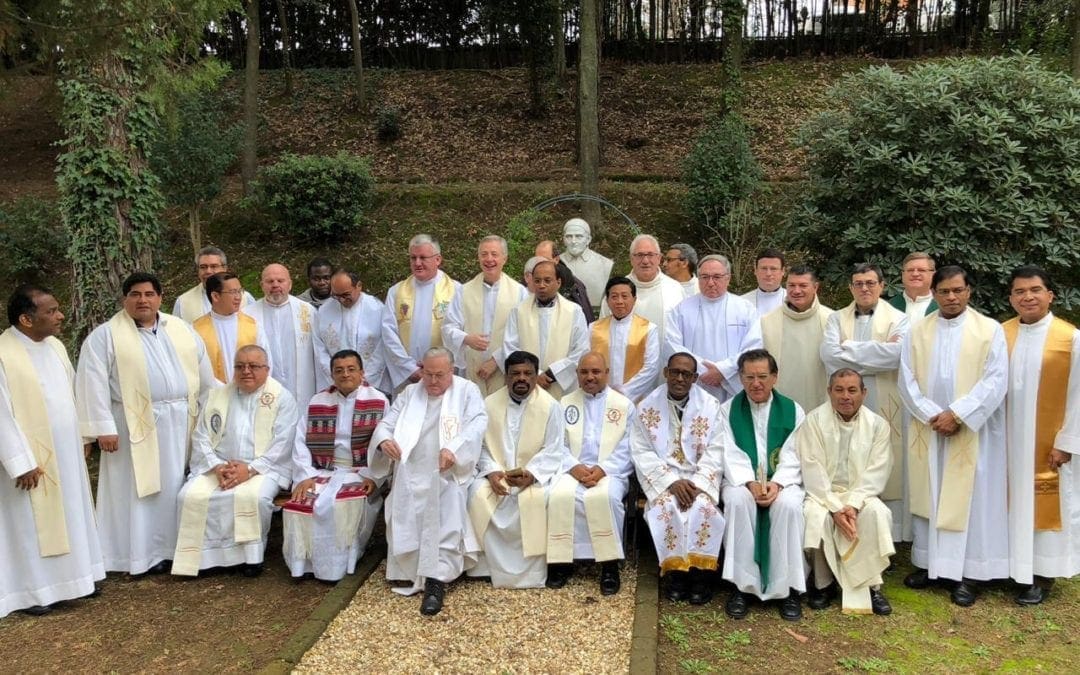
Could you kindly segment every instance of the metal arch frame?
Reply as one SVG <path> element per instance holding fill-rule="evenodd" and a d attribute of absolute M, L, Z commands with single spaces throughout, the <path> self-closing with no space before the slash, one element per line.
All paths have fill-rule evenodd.
<path fill-rule="evenodd" d="M 617 213 L 630 227 L 637 236 L 642 233 L 634 220 L 620 209 L 608 201 L 600 197 L 581 193 L 573 193 L 553 197 L 543 201 L 531 207 L 533 209 L 539 211 L 543 211 L 550 207 L 561 203 L 573 201 L 587 201 L 594 202 L 611 209 Z"/>

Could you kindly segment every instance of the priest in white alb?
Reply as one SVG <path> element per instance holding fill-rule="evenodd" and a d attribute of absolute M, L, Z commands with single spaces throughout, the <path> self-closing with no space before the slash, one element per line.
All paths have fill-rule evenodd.
<path fill-rule="evenodd" d="M 938 305 L 933 298 L 930 288 L 933 275 L 936 269 L 936 263 L 928 253 L 917 251 L 909 254 L 902 260 L 901 273 L 902 291 L 890 299 L 889 303 L 908 317 L 910 327 L 913 327 L 924 318 L 938 309 Z"/>
<path fill-rule="evenodd" d="M 221 384 L 229 384 L 233 374 L 229 356 L 241 347 L 252 344 L 262 347 L 270 357 L 271 368 L 274 367 L 272 354 L 264 331 L 253 317 L 241 310 L 241 296 L 243 292 L 239 278 L 229 271 L 210 276 L 204 283 L 211 305 L 211 311 L 192 322 L 192 326 L 203 342 L 216 379 Z"/>
<path fill-rule="evenodd" d="M 317 310 L 310 304 L 291 295 L 292 280 L 287 268 L 281 264 L 273 263 L 263 269 L 260 279 L 263 298 L 245 309 L 265 335 L 270 351 L 270 361 L 274 366 L 270 375 L 290 392 L 296 401 L 307 401 L 315 392 L 316 379 L 315 352 L 313 344 L 314 327 Z"/>
<path fill-rule="evenodd" d="M 228 271 L 227 259 L 225 254 L 219 247 L 207 246 L 199 250 L 195 257 L 195 263 L 198 280 L 197 284 L 178 296 L 174 303 L 172 314 L 190 323 L 211 311 L 211 303 L 204 286 L 206 279 L 215 274 Z M 246 306 L 254 303 L 254 298 L 245 291 L 241 297 L 241 306 Z"/>
<path fill-rule="evenodd" d="M 901 363 L 900 392 L 912 420 L 908 433 L 908 455 L 914 539 L 910 556 L 916 569 L 903 582 L 911 588 L 926 588 L 935 578 L 954 582 L 950 597 L 957 606 L 968 607 L 976 602 L 977 582 L 1009 576 L 1008 497 L 1004 399 L 1006 395 L 1009 367 L 1007 345 L 1001 325 L 967 306 L 972 290 L 966 271 L 953 265 L 936 270 L 931 288 L 940 309 L 913 328 L 905 341 Z"/>
<path fill-rule="evenodd" d="M 740 296 L 751 303 L 760 316 L 764 315 L 781 307 L 786 299 L 786 290 L 783 284 L 786 267 L 785 257 L 780 250 L 773 248 L 766 248 L 758 253 L 755 260 L 754 272 L 757 285 L 755 289 Z"/>
<path fill-rule="evenodd" d="M 490 235 L 483 238 L 478 247 L 477 257 L 481 272 L 464 284 L 454 296 L 442 325 L 443 344 L 453 352 L 455 362 L 465 377 L 476 384 L 485 397 L 504 386 L 505 379 L 498 364 L 505 360 L 504 335 L 509 314 L 527 295 L 526 288 L 502 272 L 508 257 L 507 243 L 501 236 Z"/>
<path fill-rule="evenodd" d="M 725 519 L 719 507 L 720 486 L 723 478 L 723 430 L 718 421 L 720 402 L 696 385 L 698 367 L 693 355 L 678 352 L 669 358 L 663 372 L 666 382 L 639 403 L 637 416 L 631 428 L 631 452 L 639 483 L 648 501 L 644 518 L 649 527 L 660 564 L 660 575 L 669 577 L 665 595 L 673 602 L 686 600 L 695 605 L 706 604 L 712 599 L 710 572 L 716 570 L 725 527 Z"/>
<path fill-rule="evenodd" d="M 812 410 L 828 400 L 826 367 L 820 355 L 825 328 L 833 310 L 821 304 L 818 297 L 819 280 L 815 272 L 807 266 L 798 265 L 791 268 L 786 281 L 787 296 L 782 306 L 761 318 L 763 345 L 776 359 L 779 369 L 779 378 L 776 386 L 805 410 Z"/>
<path fill-rule="evenodd" d="M 6 307 L 10 326 L 0 336 L 0 463 L 3 467 L 0 486 L 0 619 L 17 610 L 34 615 L 46 614 L 54 603 L 95 594 L 95 582 L 105 577 L 73 393 L 73 371 L 64 346 L 58 339 L 64 317 L 51 291 L 31 284 L 16 287 Z"/>
<path fill-rule="evenodd" d="M 564 450 L 564 422 L 560 404 L 537 384 L 539 362 L 535 355 L 521 350 L 509 353 L 504 364 L 508 385 L 485 399 L 488 422 L 475 480 L 471 486 L 468 505 L 469 517 L 480 549 L 473 564 L 465 570 L 472 577 L 489 577 L 496 588 L 541 588 L 546 582 L 547 519 L 546 508 L 547 492 L 562 463 Z"/>
<path fill-rule="evenodd" d="M 1022 605 L 1038 605 L 1048 596 L 1055 578 L 1068 578 L 1080 574 L 1080 467 L 1074 457 L 1080 453 L 1080 332 L 1073 325 L 1053 315 L 1050 308 L 1055 296 L 1049 274 L 1037 267 L 1021 267 L 1011 272 L 1010 303 L 1019 316 L 1006 322 L 1003 327 L 1010 352 L 1010 366 L 1006 424 L 1008 439 L 1010 577 L 1023 588 L 1015 600 Z"/>
<path fill-rule="evenodd" d="M 160 281 L 149 273 L 136 272 L 123 281 L 123 308 L 107 322 L 94 329 L 83 343 L 76 373 L 76 398 L 80 428 L 84 439 L 97 441 L 101 453 L 97 494 L 97 518 L 106 570 L 134 574 L 167 572 L 177 543 L 176 499 L 184 478 L 190 446 L 190 435 L 196 419 L 200 397 L 216 383 L 203 343 L 189 324 L 159 311 L 162 298 Z"/>
<path fill-rule="evenodd" d="M 608 369 L 604 355 L 591 351 L 581 359 L 577 368 L 578 388 L 561 399 L 566 429 L 566 452 L 561 469 L 548 497 L 548 588 L 561 588 L 573 574 L 575 560 L 593 560 L 600 563 L 599 589 L 602 595 L 612 595 L 620 590 L 619 561 L 625 558 L 622 538 L 625 510 L 623 502 L 633 468 L 629 444 L 629 430 L 635 410 L 632 401 L 607 385 Z"/>
<path fill-rule="evenodd" d="M 633 282 L 625 277 L 614 277 L 606 283 L 604 299 L 612 313 L 590 325 L 590 348 L 603 355 L 609 364 L 608 386 L 635 402 L 640 401 L 655 388 L 660 368 L 661 348 L 658 328 L 646 319 L 634 313 L 637 292 Z"/>
<path fill-rule="evenodd" d="M 668 312 L 682 301 L 686 295 L 680 283 L 659 270 L 663 256 L 657 239 L 652 235 L 640 234 L 633 239 L 630 246 L 630 263 L 632 271 L 627 277 L 635 284 L 637 295 L 633 312 L 657 326 L 659 339 L 662 349 L 665 342 L 666 320 Z M 609 316 L 612 312 L 606 301 L 601 304 L 601 318 Z M 657 385 L 664 379 L 658 374 Z"/>
<path fill-rule="evenodd" d="M 291 455 L 297 417 L 297 401 L 283 385 L 270 377 L 267 354 L 255 344 L 239 348 L 234 359 L 233 383 L 210 391 L 193 433 L 189 478 L 179 492 L 178 537 L 171 572 L 176 575 L 195 576 L 200 570 L 241 565 L 244 576 L 253 577 L 261 573 L 275 496 L 291 484 Z"/>
<path fill-rule="evenodd" d="M 467 557 L 479 549 L 467 515 L 467 491 L 474 479 L 488 417 L 478 387 L 465 378 L 455 376 L 452 352 L 444 348 L 431 348 L 422 359 L 421 382 L 410 385 L 399 395 L 376 429 L 371 440 L 370 468 L 377 479 L 386 479 L 393 473 L 393 487 L 386 501 L 387 579 L 408 582 L 409 586 L 396 591 L 408 594 L 423 591 L 420 612 L 432 616 L 441 610 L 447 585 L 462 575 Z"/>
<path fill-rule="evenodd" d="M 364 364 L 365 382 L 387 395 L 392 389 L 386 366 L 386 358 L 382 337 L 383 303 L 373 295 L 363 292 L 363 285 L 358 274 L 349 270 L 339 269 L 331 277 L 331 296 L 316 312 L 313 338 L 316 362 L 316 391 L 322 391 L 333 384 L 330 363 L 332 356 L 342 350 L 353 350 L 360 354 Z"/>

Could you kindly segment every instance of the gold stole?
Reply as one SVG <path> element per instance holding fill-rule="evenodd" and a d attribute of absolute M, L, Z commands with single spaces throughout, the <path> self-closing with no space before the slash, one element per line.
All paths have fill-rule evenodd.
<path fill-rule="evenodd" d="M 637 315 L 631 315 L 630 324 L 626 348 L 623 377 L 623 384 L 632 379 L 641 369 L 644 365 L 648 333 L 650 322 L 646 319 Z M 593 323 L 590 332 L 591 350 L 599 352 L 606 355 L 610 365 L 610 340 L 612 316 L 608 316 Z"/>
<path fill-rule="evenodd" d="M 554 311 L 549 321 L 546 349 L 544 354 L 539 354 L 540 334 L 539 310 L 534 296 L 529 296 L 518 305 L 518 332 L 521 350 L 527 351 L 537 356 L 540 362 L 539 372 L 543 373 L 552 363 L 568 356 L 570 347 L 570 340 L 573 327 L 573 313 L 574 305 L 560 295 L 556 295 Z M 562 390 L 558 383 L 553 383 L 549 391 L 552 396 L 561 396 Z"/>
<path fill-rule="evenodd" d="M 177 542 L 174 554 L 173 574 L 193 576 L 198 574 L 209 503 L 212 493 L 219 488 L 217 475 L 211 471 L 193 479 L 182 504 Z M 266 476 L 260 474 L 252 477 L 233 489 L 234 539 L 236 543 L 245 543 L 261 539 L 261 531 L 258 509 L 261 485 Z M 254 437 L 253 452 L 255 458 L 261 457 L 273 440 L 272 433 L 280 402 L 281 384 L 269 377 L 261 390 L 253 422 Z M 237 389 L 235 384 L 210 390 L 203 415 L 208 421 L 210 447 L 216 450 L 224 435 L 232 393 Z"/>
<path fill-rule="evenodd" d="M 523 409 L 516 455 L 518 467 L 523 468 L 543 447 L 550 408 L 557 403 L 548 393 L 538 387 L 521 403 Z M 545 555 L 547 542 L 545 493 L 543 488 L 535 482 L 517 494 L 521 527 L 523 556 Z M 503 441 L 506 427 L 506 414 L 510 399 L 508 390 L 504 387 L 484 400 L 489 420 L 483 441 L 500 472 L 508 469 L 502 464 L 505 456 Z M 477 479 L 478 487 L 469 503 L 469 515 L 481 549 L 487 527 L 500 499 L 494 493 L 487 478 Z"/>
<path fill-rule="evenodd" d="M 228 382 L 227 371 L 226 357 L 221 350 L 213 320 L 212 314 L 208 313 L 193 322 L 192 326 L 204 341 L 215 377 L 221 382 Z M 238 312 L 236 349 L 257 343 L 257 321 L 243 312 Z M 230 360 L 235 355 L 227 355 Z"/>
<path fill-rule="evenodd" d="M 1037 394 L 1034 453 L 1034 517 L 1035 529 L 1041 531 L 1062 529 L 1059 478 L 1059 473 L 1049 466 L 1049 455 L 1054 446 L 1056 435 L 1064 424 L 1069 376 L 1071 365 L 1072 337 L 1076 328 L 1066 321 L 1054 316 L 1048 329 L 1043 349 L 1043 357 Z M 1019 317 L 1002 323 L 1009 351 L 1011 357 L 1019 329 Z"/>
<path fill-rule="evenodd" d="M 883 501 L 894 501 L 902 499 L 904 452 L 902 429 L 903 410 L 897 383 L 898 370 L 874 374 L 877 391 L 877 412 L 890 426 L 890 445 L 893 457 L 893 469 L 885 488 L 879 497 Z M 894 322 L 906 316 L 904 314 L 884 301 L 879 300 L 871 318 L 871 339 L 876 342 L 887 342 Z M 855 303 L 841 309 L 840 327 L 841 331 L 840 340 L 854 339 Z"/>
<path fill-rule="evenodd" d="M 18 336 L 14 334 L 17 329 L 10 327 L 0 335 L 0 359 L 7 381 L 14 420 L 25 436 L 38 468 L 44 471 L 37 487 L 29 491 L 30 500 L 41 558 L 70 553 L 57 458 L 42 388 L 28 351 Z M 50 336 L 43 341 L 51 347 L 70 374 L 71 364 L 63 344 L 56 338 Z M 64 383 L 51 383 L 71 391 L 71 380 Z"/>
<path fill-rule="evenodd" d="M 159 447 L 146 359 L 138 329 L 134 320 L 122 309 L 109 320 L 109 329 L 112 336 L 120 391 L 129 438 L 137 495 L 141 498 L 158 493 L 160 489 Z M 200 390 L 199 359 L 196 339 L 180 318 L 159 313 L 158 328 L 163 330 L 173 346 L 186 379 L 189 419 L 188 434 L 193 426 L 198 410 L 198 397 Z"/>
<path fill-rule="evenodd" d="M 519 302 L 521 285 L 503 273 L 498 283 L 493 321 L 489 337 L 489 353 L 503 344 L 506 323 L 510 313 Z M 464 317 L 464 331 L 468 334 L 477 334 L 483 331 L 484 297 L 484 286 L 483 275 L 479 274 L 462 287 L 462 301 Z M 500 368 L 496 369 L 490 378 L 485 382 L 477 376 L 477 371 L 490 354 L 464 347 L 466 363 L 466 377 L 478 385 L 485 396 L 494 392 L 504 386 L 505 378 Z"/>
<path fill-rule="evenodd" d="M 397 287 L 395 302 L 395 312 L 400 340 L 407 353 L 410 349 L 411 329 L 415 306 L 415 278 L 411 275 Z M 455 291 L 454 283 L 447 274 L 443 273 L 435 285 L 432 304 L 432 313 L 430 347 L 442 347 L 441 325 Z"/>
<path fill-rule="evenodd" d="M 948 448 L 942 455 L 944 460 L 935 527 L 949 531 L 965 531 L 967 527 L 979 449 L 979 434 L 962 423 L 956 434 L 947 440 Z M 953 396 L 958 399 L 966 395 L 982 376 L 990 349 L 994 328 L 997 324 L 969 307 L 963 326 Z M 930 466 L 929 461 L 930 427 L 913 416 L 909 429 L 908 450 L 911 504 L 911 514 L 925 518 L 930 518 Z M 938 313 L 933 313 L 914 327 L 907 338 L 912 341 L 912 357 L 915 379 L 924 395 L 929 389 L 930 359 L 936 335 Z"/>

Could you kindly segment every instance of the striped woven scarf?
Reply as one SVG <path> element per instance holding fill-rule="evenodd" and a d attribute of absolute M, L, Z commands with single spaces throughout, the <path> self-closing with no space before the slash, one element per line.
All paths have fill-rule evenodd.
<path fill-rule="evenodd" d="M 334 450 L 338 409 L 338 405 L 312 404 L 308 410 L 308 420 L 305 440 L 312 457 L 313 464 L 316 468 L 330 470 L 334 468 Z M 385 403 L 380 399 L 356 399 L 354 406 L 351 434 L 352 467 L 360 467 L 367 466 L 367 455 L 368 445 L 375 428 L 385 414 Z"/>

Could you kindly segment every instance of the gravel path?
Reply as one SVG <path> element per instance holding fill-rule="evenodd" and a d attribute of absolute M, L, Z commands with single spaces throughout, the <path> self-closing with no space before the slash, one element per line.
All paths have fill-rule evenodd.
<path fill-rule="evenodd" d="M 367 672 L 372 673 L 624 673 L 628 671 L 635 602 L 636 569 L 628 565 L 622 570 L 622 590 L 614 596 L 600 596 L 597 567 L 583 566 L 564 589 L 495 590 L 486 582 L 464 579 L 450 586 L 442 612 L 433 618 L 419 615 L 420 596 L 404 597 L 392 592 L 385 578 L 385 561 L 359 590 L 350 605 L 337 616 L 317 643 L 307 652 L 294 672 L 305 673 Z"/>

